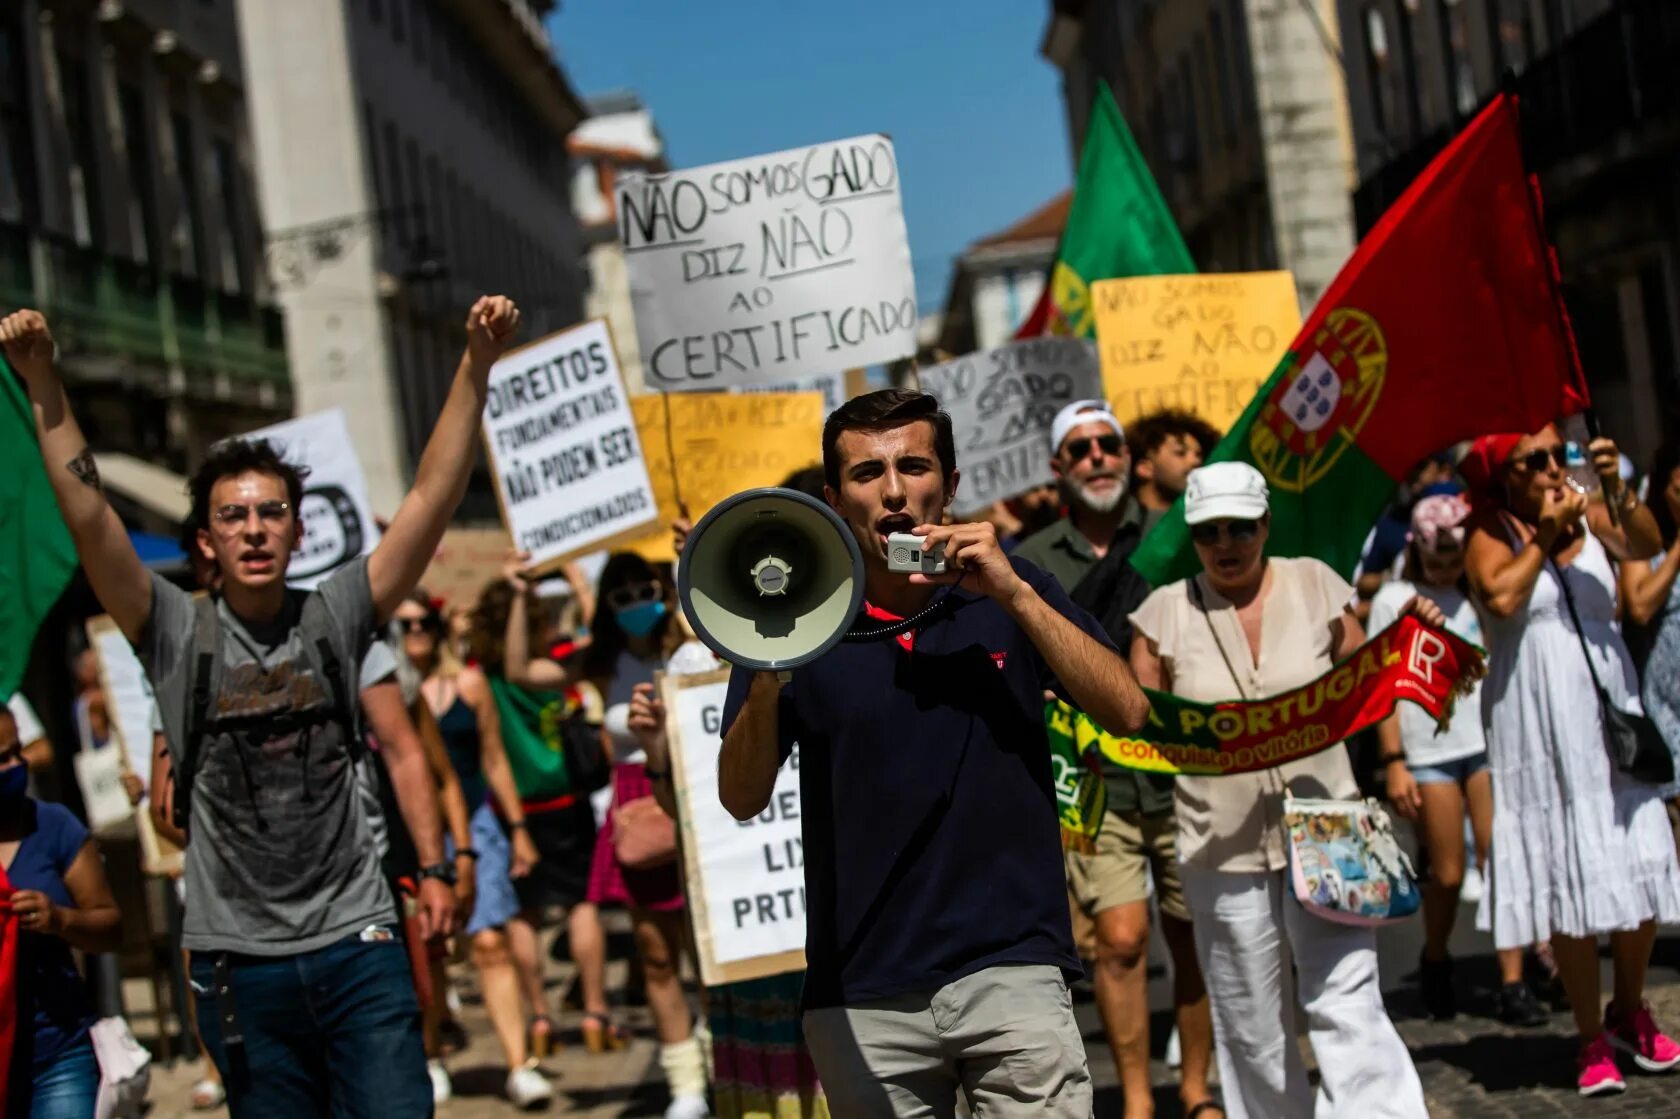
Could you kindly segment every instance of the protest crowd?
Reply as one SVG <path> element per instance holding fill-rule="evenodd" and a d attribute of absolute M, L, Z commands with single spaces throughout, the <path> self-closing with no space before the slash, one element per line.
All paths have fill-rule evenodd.
<path fill-rule="evenodd" d="M 1301 329 L 1277 373 L 1221 430 L 1176 406 L 1123 417 L 1093 346 L 1067 321 L 981 369 L 959 359 L 919 371 L 917 384 L 854 394 L 828 411 L 801 459 L 742 488 L 817 526 L 749 572 L 762 598 L 854 554 L 854 594 L 830 635 L 788 662 L 754 652 L 812 623 L 716 624 L 722 595 L 702 558 L 731 529 L 718 499 L 712 513 L 654 491 L 643 449 L 669 437 L 673 396 L 662 417 L 629 419 L 609 338 L 520 338 L 513 297 L 481 297 L 467 312 L 464 349 L 407 494 L 365 550 L 306 587 L 287 581 L 303 539 L 311 466 L 278 439 L 234 437 L 211 446 L 190 478 L 185 573 L 165 576 L 142 562 L 108 498 L 66 388 L 48 315 L 0 308 L 8 391 L 17 391 L 49 515 L 103 612 L 91 642 L 55 668 L 74 682 L 76 742 L 51 740 L 21 693 L 0 710 L 0 1101 L 29 1119 L 141 1114 L 147 1059 L 126 1021 L 116 973 L 140 856 L 118 860 L 94 807 L 132 813 L 146 848 L 175 853 L 164 874 L 179 918 L 165 961 L 182 978 L 202 1071 L 193 1108 L 239 1118 L 448 1114 L 462 990 L 472 991 L 499 1049 L 510 1108 L 565 1107 L 548 1062 L 562 1044 L 604 1058 L 631 1043 L 624 1008 L 647 1007 L 668 1119 L 1092 1114 L 1092 1076 L 1073 993 L 1088 983 L 1131 1119 L 1154 1114 L 1148 989 L 1151 945 L 1165 946 L 1179 1112 L 1190 1119 L 1420 1116 L 1429 1114 L 1423 1083 L 1382 996 L 1377 940 L 1398 922 L 1422 928 L 1415 983 L 1427 1014 L 1528 1028 L 1567 1008 L 1577 1035 L 1575 1085 L 1583 1098 L 1626 1089 L 1626 1077 L 1680 1068 L 1679 1045 L 1645 997 L 1657 925 L 1680 922 L 1680 451 L 1665 445 L 1643 474 L 1597 432 L 1560 318 L 1531 309 L 1550 286 L 1527 216 L 1491 227 L 1490 293 L 1443 291 L 1514 330 L 1439 331 L 1379 286 L 1391 254 L 1430 252 L 1428 214 L 1378 227 Z M 498 422 L 528 424 L 520 439 L 484 438 L 513 546 L 474 596 L 434 597 L 426 582 L 486 433 Z M 1491 937 L 1501 981 L 1491 1005 L 1464 999 L 1452 933 L 1467 900 Z M 129 656 L 143 681 L 150 719 L 128 742 L 112 680 Z M 61 754 L 86 755 L 81 815 L 41 793 Z M 896 329 L 862 305 L 833 328 L 864 346 Z M 597 420 L 586 447 L 500 460 Z M 590 394 L 553 425 L 529 423 L 545 395 Z M 898 533 L 941 563 L 905 571 L 894 557 Z M 757 866 L 732 897 L 717 868 Z M 628 956 L 610 961 L 609 927 L 629 928 Z M 1448 390 L 1461 362 L 1482 362 L 1475 385 Z M 1466 131 L 1514 128 L 1498 105 Z M 629 985 L 608 984 L 609 963 L 627 964 Z M 1439 158 L 1484 158 L 1467 140 Z"/>

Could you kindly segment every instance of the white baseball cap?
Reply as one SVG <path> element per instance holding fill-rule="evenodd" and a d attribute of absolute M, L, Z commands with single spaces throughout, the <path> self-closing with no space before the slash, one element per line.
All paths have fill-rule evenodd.
<path fill-rule="evenodd" d="M 1059 453 L 1062 443 L 1070 431 L 1086 423 L 1104 423 L 1110 426 L 1118 437 L 1124 440 L 1124 429 L 1105 401 L 1094 399 L 1086 399 L 1072 402 L 1062 408 L 1053 419 L 1050 432 L 1052 453 Z"/>
<path fill-rule="evenodd" d="M 1192 525 L 1223 519 L 1258 520 L 1269 513 L 1269 490 L 1264 477 L 1252 466 L 1246 463 L 1231 461 L 1211 464 L 1197 468 L 1188 475 L 1185 497 L 1185 523 Z"/>

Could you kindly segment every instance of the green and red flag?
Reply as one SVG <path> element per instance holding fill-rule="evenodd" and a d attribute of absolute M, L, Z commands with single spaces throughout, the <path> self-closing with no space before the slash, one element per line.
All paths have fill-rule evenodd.
<path fill-rule="evenodd" d="M 1208 459 L 1246 461 L 1260 469 L 1271 491 L 1270 553 L 1317 557 L 1344 574 L 1353 571 L 1369 529 L 1409 470 L 1433 452 L 1488 432 L 1530 432 L 1590 405 L 1558 287 L 1556 267 L 1540 221 L 1538 190 L 1522 166 L 1516 97 L 1503 93 L 1434 160 L 1368 234 L 1318 304 L 1272 376 Z M 1179 502 L 1141 544 L 1131 562 L 1156 587 L 1199 571 Z"/>
<path fill-rule="evenodd" d="M 1049 333 L 1095 338 L 1090 286 L 1097 280 L 1144 275 L 1194 273 L 1195 265 L 1106 83 L 1099 83 L 1081 153 L 1072 203 L 1049 279 L 1033 310 L 1015 336 L 1021 339 Z"/>
<path fill-rule="evenodd" d="M 78 564 L 76 550 L 61 516 L 44 467 L 36 434 L 32 408 L 18 377 L 4 359 L 0 357 L 0 476 L 8 480 L 0 489 L 0 608 L 0 704 L 13 694 L 22 676 L 40 623 L 66 587 Z"/>

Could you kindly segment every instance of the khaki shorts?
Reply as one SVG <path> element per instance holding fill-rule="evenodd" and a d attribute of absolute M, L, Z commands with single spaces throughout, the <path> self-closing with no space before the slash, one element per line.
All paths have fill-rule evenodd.
<path fill-rule="evenodd" d="M 1152 876 L 1161 912 L 1187 922 L 1190 918 L 1179 878 L 1175 847 L 1176 817 L 1171 813 L 1152 815 L 1106 812 L 1092 854 L 1068 852 L 1064 855 L 1070 896 L 1075 912 L 1090 918 L 1107 909 L 1148 900 Z M 1076 921 L 1076 941 L 1084 951 L 1083 938 L 1077 936 L 1081 923 Z"/>

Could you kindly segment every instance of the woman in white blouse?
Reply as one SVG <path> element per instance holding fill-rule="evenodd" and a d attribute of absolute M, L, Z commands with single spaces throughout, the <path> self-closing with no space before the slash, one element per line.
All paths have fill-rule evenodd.
<path fill-rule="evenodd" d="M 1180 777 L 1175 785 L 1181 875 L 1214 1014 L 1217 1056 L 1230 1119 L 1371 1119 L 1427 1116 L 1421 1083 L 1380 998 L 1374 930 L 1335 924 L 1312 915 L 1289 897 L 1282 818 L 1285 784 L 1299 797 L 1355 798 L 1359 795 L 1345 746 L 1339 745 L 1266 771 L 1218 777 Z M 1264 698 L 1308 684 L 1361 645 L 1365 636 L 1351 609 L 1353 588 L 1326 565 L 1312 558 L 1265 558 L 1270 504 L 1261 473 L 1246 464 L 1226 461 L 1190 473 L 1184 514 L 1204 573 L 1156 590 L 1131 617 L 1135 632 L 1130 661 L 1142 685 L 1199 701 Z M 1294 1032 L 1296 983 L 1323 1081 L 1317 1109 Z M 1439 624 L 1439 610 L 1414 601 L 1406 610 Z"/>

